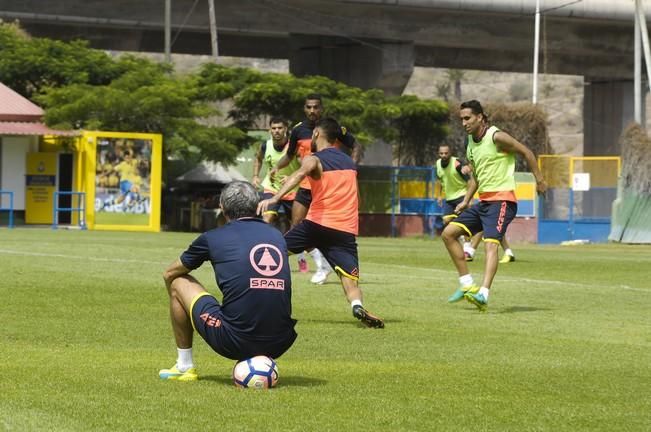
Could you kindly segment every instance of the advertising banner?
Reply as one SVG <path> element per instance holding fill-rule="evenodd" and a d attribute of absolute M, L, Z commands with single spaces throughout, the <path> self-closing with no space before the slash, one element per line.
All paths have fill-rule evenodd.
<path fill-rule="evenodd" d="M 28 224 L 51 224 L 53 221 L 53 196 L 56 189 L 56 182 L 58 159 L 58 153 L 40 153 L 27 153 L 26 168 L 25 213 L 25 222 Z"/>
<path fill-rule="evenodd" d="M 95 223 L 101 225 L 149 225 L 151 212 L 151 173 L 152 139 L 143 139 L 104 137 L 98 137 L 96 142 L 97 146 L 96 154 L 95 197 L 94 207 L 95 213 Z"/>

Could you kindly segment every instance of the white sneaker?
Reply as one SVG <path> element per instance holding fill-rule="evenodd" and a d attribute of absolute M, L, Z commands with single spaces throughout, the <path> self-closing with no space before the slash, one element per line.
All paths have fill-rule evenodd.
<path fill-rule="evenodd" d="M 325 283 L 328 277 L 328 275 L 332 272 L 329 270 L 320 269 L 315 272 L 310 281 L 314 284 L 321 285 Z"/>

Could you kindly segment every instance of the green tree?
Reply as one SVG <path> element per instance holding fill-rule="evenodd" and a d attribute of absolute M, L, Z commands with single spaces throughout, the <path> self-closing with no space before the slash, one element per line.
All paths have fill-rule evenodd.
<path fill-rule="evenodd" d="M 353 132 L 360 143 L 367 144 L 378 138 L 396 143 L 402 163 L 420 163 L 429 159 L 428 147 L 445 135 L 446 104 L 438 101 L 422 101 L 415 97 L 387 98 L 381 90 L 364 90 L 316 76 L 298 78 L 288 74 L 265 73 L 245 68 L 231 68 L 211 63 L 205 65 L 195 74 L 184 77 L 175 76 L 169 65 L 156 63 L 133 56 L 122 56 L 116 59 L 100 51 L 90 49 L 85 42 L 64 42 L 28 37 L 16 24 L 0 24 L 0 80 L 45 107 L 47 125 L 62 128 L 77 128 L 162 133 L 165 155 L 190 160 L 206 159 L 227 163 L 232 162 L 241 151 L 253 142 L 246 131 L 257 126 L 267 127 L 259 121 L 270 115 L 281 115 L 293 123 L 303 119 L 303 103 L 306 95 L 315 92 L 323 95 L 326 114 L 336 118 Z M 221 113 L 213 107 L 225 100 L 231 107 L 227 113 Z M 210 126 L 216 116 L 232 123 L 222 127 Z"/>
<path fill-rule="evenodd" d="M 120 64 L 113 61 L 111 57 L 102 51 L 90 49 L 85 41 L 64 42 L 40 38 L 33 38 L 23 32 L 17 24 L 0 24 L 0 81 L 22 95 L 30 99 L 46 87 L 55 87 L 72 84 L 84 84 L 99 85 L 106 84 L 123 73 Z"/>
<path fill-rule="evenodd" d="M 234 161 L 238 154 L 252 142 L 244 130 L 234 127 L 214 127 L 203 124 L 200 120 L 217 112 L 198 98 L 196 85 L 192 77 L 181 79 L 170 74 L 169 66 L 130 56 L 126 56 L 119 61 L 120 66 L 127 71 L 107 85 L 97 86 L 86 84 L 75 84 L 57 88 L 49 88 L 36 99 L 46 107 L 46 123 L 61 128 L 77 128 L 113 131 L 131 131 L 160 133 L 164 136 L 165 152 L 168 156 L 174 156 L 192 160 L 206 159 L 230 163 Z"/>
<path fill-rule="evenodd" d="M 444 139 L 448 132 L 447 122 L 448 118 L 448 107 L 445 102 L 433 100 L 421 100 L 414 96 L 404 95 L 388 100 L 380 109 L 390 127 L 390 135 L 386 137 L 390 142 L 394 142 L 394 154 L 398 165 L 412 165 L 421 166 L 433 164 L 437 157 L 437 146 Z"/>
<path fill-rule="evenodd" d="M 233 98 L 234 106 L 229 115 L 239 127 L 248 128 L 253 126 L 258 119 L 264 116 L 279 115 L 293 122 L 303 119 L 303 105 L 305 96 L 311 93 L 320 93 L 324 101 L 325 115 L 333 116 L 353 132 L 359 141 L 365 145 L 379 138 L 396 144 L 396 154 L 402 163 L 420 163 L 430 159 L 431 148 L 446 135 L 447 105 L 443 102 L 421 100 L 414 96 L 403 96 L 389 99 L 380 89 L 364 90 L 333 81 L 327 78 L 314 76 L 298 78 L 291 75 L 274 73 L 262 74 L 240 69 L 235 73 L 229 72 L 227 67 L 212 64 L 204 66 L 200 73 L 199 94 Z"/>

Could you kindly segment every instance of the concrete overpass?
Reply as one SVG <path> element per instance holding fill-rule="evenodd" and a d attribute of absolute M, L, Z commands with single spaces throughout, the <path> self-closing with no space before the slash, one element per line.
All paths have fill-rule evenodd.
<path fill-rule="evenodd" d="M 274 58 L 289 58 L 291 71 L 297 75 L 318 74 L 365 88 L 378 87 L 395 94 L 402 92 L 415 66 L 519 72 L 531 72 L 533 62 L 535 0 L 215 0 L 220 54 L 230 56 Z M 582 75 L 586 77 L 586 153 L 617 153 L 613 144 L 623 125 L 632 118 L 633 34 L 633 0 L 542 0 L 543 21 L 541 63 L 548 73 Z M 1 0 L 0 19 L 21 21 L 25 29 L 34 35 L 66 39 L 80 38 L 89 39 L 93 46 L 101 49 L 162 52 L 163 48 L 164 0 Z M 210 54 L 209 22 L 207 0 L 172 0 L 172 52 Z"/>

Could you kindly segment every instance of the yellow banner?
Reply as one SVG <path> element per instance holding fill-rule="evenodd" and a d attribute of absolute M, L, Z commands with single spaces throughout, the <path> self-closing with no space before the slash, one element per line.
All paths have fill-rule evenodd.
<path fill-rule="evenodd" d="M 26 179 L 25 222 L 28 224 L 51 224 L 53 221 L 53 196 L 55 191 L 58 160 L 58 153 L 27 153 Z"/>

